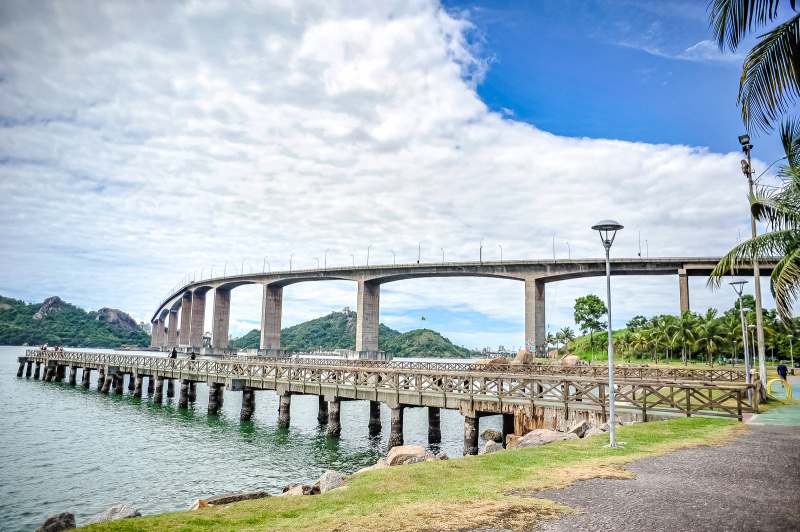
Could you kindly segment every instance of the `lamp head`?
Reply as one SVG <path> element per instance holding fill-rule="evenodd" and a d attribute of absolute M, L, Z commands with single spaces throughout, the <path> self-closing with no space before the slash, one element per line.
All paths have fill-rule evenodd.
<path fill-rule="evenodd" d="M 598 231 L 602 242 L 606 249 L 610 248 L 614 240 L 617 231 L 623 229 L 624 227 L 616 221 L 610 220 L 602 220 L 590 228 Z"/>
<path fill-rule="evenodd" d="M 743 291 L 743 286 L 749 282 L 745 280 L 742 280 L 738 281 L 733 281 L 729 283 L 734 289 L 739 296 L 741 296 Z"/>
<path fill-rule="evenodd" d="M 748 325 L 749 330 L 750 329 L 753 329 L 757 326 L 753 324 L 749 324 L 751 325 Z"/>
<path fill-rule="evenodd" d="M 789 338 L 793 338 L 793 335 L 790 334 L 786 336 Z"/>
<path fill-rule="evenodd" d="M 749 135 L 745 134 L 738 137 L 739 140 L 741 145 L 744 146 L 750 143 L 750 139 Z"/>

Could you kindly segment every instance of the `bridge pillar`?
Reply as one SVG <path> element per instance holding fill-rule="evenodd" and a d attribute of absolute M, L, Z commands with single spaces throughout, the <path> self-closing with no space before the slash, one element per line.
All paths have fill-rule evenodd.
<path fill-rule="evenodd" d="M 71 366 L 70 368 L 69 383 L 70 386 L 76 386 L 77 382 L 77 373 L 78 367 L 76 366 Z"/>
<path fill-rule="evenodd" d="M 26 363 L 24 360 L 19 362 L 19 366 L 17 374 L 17 377 L 20 378 L 22 377 Z"/>
<path fill-rule="evenodd" d="M 333 399 L 335 400 L 329 402 L 329 415 L 327 433 L 327 438 L 339 438 L 341 433 L 340 410 L 341 403 L 338 397 Z"/>
<path fill-rule="evenodd" d="M 196 402 L 196 382 L 192 381 L 189 381 L 189 387 L 188 396 L 189 402 Z"/>
<path fill-rule="evenodd" d="M 358 281 L 356 341 L 356 351 L 378 351 L 379 311 L 380 288 L 379 284 L 367 281 Z"/>
<path fill-rule="evenodd" d="M 503 442 L 502 442 L 504 449 L 506 446 L 507 435 L 515 433 L 515 418 L 514 414 L 502 414 L 503 418 L 502 435 L 503 433 Z"/>
<path fill-rule="evenodd" d="M 135 383 L 136 378 L 133 373 L 129 373 L 131 374 L 128 374 L 129 379 L 128 382 L 128 390 L 131 391 L 135 391 L 136 388 Z M 124 379 L 124 374 L 123 377 Z"/>
<path fill-rule="evenodd" d="M 213 416 L 218 415 L 219 408 L 222 406 L 222 397 L 224 389 L 224 384 L 214 382 L 209 385 L 208 415 Z"/>
<path fill-rule="evenodd" d="M 149 375 L 151 376 L 148 376 L 148 383 L 147 392 L 150 397 L 154 394 L 155 382 L 155 378 L 153 375 Z"/>
<path fill-rule="evenodd" d="M 89 389 L 90 387 L 91 372 L 91 368 L 85 367 L 84 369 L 83 367 L 82 382 L 82 387 L 85 389 Z"/>
<path fill-rule="evenodd" d="M 55 382 L 59 383 L 64 379 L 66 371 L 66 366 L 61 365 L 57 365 L 55 371 Z"/>
<path fill-rule="evenodd" d="M 140 375 L 135 376 L 134 398 L 141 398 L 143 391 L 143 384 L 144 376 Z M 133 379 L 133 375 L 131 375 L 132 381 Z"/>
<path fill-rule="evenodd" d="M 679 269 L 679 275 L 678 273 L 679 281 L 680 305 L 681 315 L 685 312 L 690 310 L 689 293 L 688 277 L 687 273 L 685 269 Z"/>
<path fill-rule="evenodd" d="M 193 293 L 188 291 L 183 294 L 181 308 L 180 331 L 178 341 L 180 346 L 190 346 L 190 336 L 193 308 L 192 303 Z"/>
<path fill-rule="evenodd" d="M 290 416 L 291 394 L 287 392 L 280 395 L 278 429 L 285 429 L 289 428 L 290 424 Z"/>
<path fill-rule="evenodd" d="M 319 424 L 324 425 L 328 423 L 328 418 L 329 414 L 328 409 L 328 404 L 323 395 L 319 395 L 318 398 L 318 415 L 317 419 Z"/>
<path fill-rule="evenodd" d="M 476 412 L 475 417 L 469 416 L 465 416 L 464 442 L 463 455 L 465 456 L 478 454 L 479 417 Z"/>
<path fill-rule="evenodd" d="M 187 409 L 189 401 L 189 384 L 190 384 L 188 380 L 182 379 L 181 382 L 180 392 L 178 404 L 178 409 Z"/>
<path fill-rule="evenodd" d="M 175 379 L 169 379 L 168 377 L 167 382 L 168 380 L 167 387 L 167 398 L 171 398 L 175 396 Z"/>
<path fill-rule="evenodd" d="M 428 444 L 441 443 L 440 413 L 440 407 L 428 407 Z"/>
<path fill-rule="evenodd" d="M 106 395 L 110 393 L 112 382 L 115 376 L 110 374 L 106 373 L 102 384 L 101 393 Z"/>
<path fill-rule="evenodd" d="M 125 373 L 117 373 L 115 376 L 116 381 L 115 384 L 115 394 L 118 395 L 122 395 L 123 393 L 123 389 Z"/>
<path fill-rule="evenodd" d="M 240 420 L 245 422 L 250 421 L 255 409 L 255 390 L 250 387 L 246 386 L 243 388 L 242 405 L 240 416 Z"/>
<path fill-rule="evenodd" d="M 545 326 L 546 322 L 545 313 L 545 284 L 543 280 L 539 279 L 525 279 L 525 344 L 533 350 L 536 357 L 544 357 L 546 354 L 546 337 Z"/>
<path fill-rule="evenodd" d="M 390 449 L 396 446 L 401 446 L 404 444 L 403 433 L 403 414 L 404 406 L 399 406 L 396 408 L 391 408 L 391 430 L 388 444 L 388 448 Z"/>
<path fill-rule="evenodd" d="M 206 292 L 195 291 L 192 295 L 191 310 L 191 322 L 189 336 L 189 342 L 190 346 L 197 348 L 203 347 L 204 320 L 205 314 Z"/>
<path fill-rule="evenodd" d="M 262 349 L 281 349 L 281 340 L 280 333 L 281 329 L 282 307 L 282 297 L 283 287 L 270 285 L 264 285 L 262 304 L 262 321 L 260 347 Z"/>
<path fill-rule="evenodd" d="M 370 435 L 376 435 L 380 433 L 382 429 L 381 420 L 381 415 L 380 402 L 376 401 L 370 401 L 370 415 L 368 427 Z"/>
<path fill-rule="evenodd" d="M 97 390 L 102 393 L 102 390 L 105 384 L 105 369 L 102 365 L 98 371 L 98 379 Z"/>
<path fill-rule="evenodd" d="M 226 349 L 228 345 L 229 326 L 231 289 L 224 289 L 216 288 L 215 293 L 213 314 L 212 347 Z"/>
<path fill-rule="evenodd" d="M 156 377 L 156 381 L 154 397 L 154 404 L 163 404 L 163 389 L 164 377 Z M 151 381 L 152 383 L 152 376 Z"/>
<path fill-rule="evenodd" d="M 154 321 L 152 322 L 151 323 L 152 327 L 151 336 L 151 342 L 150 347 L 156 347 L 157 345 L 156 330 L 156 322 Z"/>
<path fill-rule="evenodd" d="M 35 362 L 33 362 L 29 360 L 27 363 L 26 371 L 25 376 L 29 378 L 32 376 L 32 371 L 34 363 Z"/>
<path fill-rule="evenodd" d="M 171 310 L 169 313 L 167 344 L 168 348 L 176 347 L 178 340 L 178 314 L 177 310 Z"/>
<path fill-rule="evenodd" d="M 37 380 L 40 378 L 40 372 L 41 362 L 37 361 L 35 364 L 35 368 L 33 376 L 34 379 Z"/>

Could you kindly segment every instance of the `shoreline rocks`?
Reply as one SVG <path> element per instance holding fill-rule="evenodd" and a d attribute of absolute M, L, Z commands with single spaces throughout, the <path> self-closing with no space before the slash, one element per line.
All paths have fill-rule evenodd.
<path fill-rule="evenodd" d="M 91 517 L 84 525 L 93 524 L 103 522 L 112 521 L 136 517 L 140 517 L 141 513 L 137 509 L 125 504 L 119 504 L 114 506 L 113 506 L 105 511 Z"/>
<path fill-rule="evenodd" d="M 61 532 L 67 530 L 76 529 L 76 524 L 74 514 L 67 512 L 63 512 L 61 513 L 55 514 L 46 519 L 42 526 L 35 530 L 37 532 Z"/>

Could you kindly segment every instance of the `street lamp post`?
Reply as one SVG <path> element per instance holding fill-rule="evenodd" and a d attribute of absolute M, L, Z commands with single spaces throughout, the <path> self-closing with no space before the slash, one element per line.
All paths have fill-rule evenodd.
<path fill-rule="evenodd" d="M 608 356 L 609 378 L 608 386 L 609 408 L 609 413 L 610 417 L 609 421 L 610 447 L 613 448 L 617 447 L 615 437 L 615 399 L 614 376 L 613 353 L 612 323 L 611 304 L 610 269 L 610 249 L 613 243 L 617 231 L 623 229 L 622 225 L 612 220 L 604 220 L 591 227 L 592 229 L 598 231 L 605 250 L 606 260 L 607 294 L 608 328 Z"/>
<path fill-rule="evenodd" d="M 554 262 L 556 261 L 555 250 L 555 243 L 554 245 L 555 237 L 556 236 L 554 233 L 552 241 L 553 256 Z"/>
<path fill-rule="evenodd" d="M 393 265 L 396 265 L 396 256 L 394 251 L 390 251 L 393 255 Z"/>
<path fill-rule="evenodd" d="M 324 259 L 324 269 L 327 269 L 327 252 L 330 250 L 328 249 L 325 250 Z"/>
<path fill-rule="evenodd" d="M 417 262 L 418 266 L 420 264 L 421 256 L 421 242 L 422 244 L 421 240 L 418 245 L 418 258 Z"/>
<path fill-rule="evenodd" d="M 210 272 L 210 279 L 213 279 L 213 269 L 215 265 L 212 265 Z"/>
<path fill-rule="evenodd" d="M 754 331 L 757 327 L 755 324 L 749 324 L 748 327 L 750 334 L 750 338 L 753 344 L 753 365 L 756 365 L 756 356 L 758 345 L 757 347 Z"/>
<path fill-rule="evenodd" d="M 246 258 L 242 260 L 241 265 L 241 275 L 244 275 L 244 271 L 243 268 L 244 263 L 247 259 Z"/>
<path fill-rule="evenodd" d="M 791 366 L 790 371 L 791 369 L 791 374 L 794 375 L 794 371 L 793 352 L 793 347 L 792 343 L 793 335 L 789 334 L 791 335 L 787 335 L 790 341 L 790 354 L 791 360 L 790 364 Z"/>
<path fill-rule="evenodd" d="M 319 269 L 319 265 L 320 265 L 319 259 L 315 257 L 315 261 L 316 260 L 318 264 L 317 269 Z"/>
<path fill-rule="evenodd" d="M 372 246 L 373 245 L 369 245 L 367 251 L 367 256 L 366 265 L 369 266 L 369 257 L 370 249 Z"/>
<path fill-rule="evenodd" d="M 480 241 L 479 254 L 479 261 L 482 265 L 482 249 L 483 245 L 482 244 L 483 239 L 482 237 Z"/>
<path fill-rule="evenodd" d="M 268 256 L 264 256 L 262 263 L 262 272 L 263 274 L 266 270 L 266 258 L 268 258 Z"/>
<path fill-rule="evenodd" d="M 767 385 L 766 364 L 764 346 L 763 315 L 761 294 L 759 265 L 757 256 L 753 257 L 753 269 L 755 293 L 756 311 L 756 325 L 759 368 L 762 384 L 765 390 Z M 753 192 L 753 171 L 751 161 L 751 151 L 753 147 L 750 143 L 749 135 L 746 134 L 738 137 L 742 147 L 742 151 L 747 155 L 747 160 L 742 162 L 742 170 L 746 174 L 748 181 L 750 195 L 752 196 Z M 757 236 L 755 219 L 751 211 L 750 217 L 752 239 Z"/>
<path fill-rule="evenodd" d="M 224 265 L 223 277 L 226 277 L 226 267 L 228 262 L 227 261 Z"/>
<path fill-rule="evenodd" d="M 742 303 L 742 295 L 744 286 L 748 281 L 743 280 L 741 281 L 734 281 L 729 283 L 734 289 L 738 295 L 740 308 L 740 321 L 743 333 L 743 346 L 745 357 L 746 380 L 748 384 L 752 384 L 750 381 L 750 366 L 748 348 L 748 340 L 745 327 L 746 323 L 744 315 L 744 309 Z M 752 405 L 752 391 L 748 389 L 748 397 Z"/>
<path fill-rule="evenodd" d="M 500 249 L 500 262 L 504 261 L 503 260 L 503 252 L 502 245 L 499 245 L 498 243 L 498 245 Z"/>
<path fill-rule="evenodd" d="M 201 268 L 200 275 L 200 281 L 202 281 L 203 277 L 204 268 L 205 267 Z"/>
<path fill-rule="evenodd" d="M 571 249 L 569 243 L 570 242 L 566 242 L 566 244 L 568 248 L 568 260 L 571 260 Z"/>
<path fill-rule="evenodd" d="M 442 248 L 440 248 L 442 252 L 442 263 L 444 266 L 445 258 L 444 249 Z"/>
<path fill-rule="evenodd" d="M 290 258 L 290 268 L 289 270 L 291 273 L 292 269 L 292 261 L 293 255 L 296 253 L 291 253 Z"/>
<path fill-rule="evenodd" d="M 353 268 L 355 265 L 354 255 L 352 253 L 351 255 Z"/>

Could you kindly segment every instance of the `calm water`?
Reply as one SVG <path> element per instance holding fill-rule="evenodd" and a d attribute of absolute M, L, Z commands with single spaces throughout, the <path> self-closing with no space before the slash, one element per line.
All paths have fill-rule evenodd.
<path fill-rule="evenodd" d="M 164 405 L 155 405 L 145 391 L 142 399 L 134 399 L 125 382 L 125 395 L 101 395 L 96 391 L 97 371 L 92 373 L 92 387 L 86 391 L 79 385 L 71 388 L 66 381 L 54 384 L 17 376 L 17 357 L 25 355 L 24 347 L 0 347 L 0 493 L 4 494 L 0 509 L 0 531 L 33 531 L 50 515 L 65 511 L 74 513 L 79 526 L 93 515 L 119 503 L 130 504 L 145 515 L 187 509 L 194 499 L 230 492 L 263 490 L 275 496 L 289 482 L 313 483 L 327 468 L 349 473 L 372 464 L 388 453 L 389 409 L 382 404 L 383 433 L 371 438 L 368 433 L 369 402 L 349 401 L 341 404 L 342 433 L 339 441 L 326 438 L 326 426 L 317 425 L 317 396 L 292 396 L 290 429 L 277 429 L 279 396 L 269 390 L 256 392 L 256 409 L 252 422 L 240 423 L 241 393 L 225 392 L 224 405 L 218 417 L 207 417 L 208 386 L 197 384 L 197 400 L 185 411 L 177 410 L 177 397 L 164 399 Z M 463 455 L 463 418 L 457 411 L 441 410 L 442 444 L 427 445 L 427 411 L 423 408 L 406 408 L 404 416 L 404 443 L 427 446 L 431 452 L 445 451 L 451 458 Z M 481 419 L 481 431 L 487 428 L 502 430 L 500 416 Z"/>

